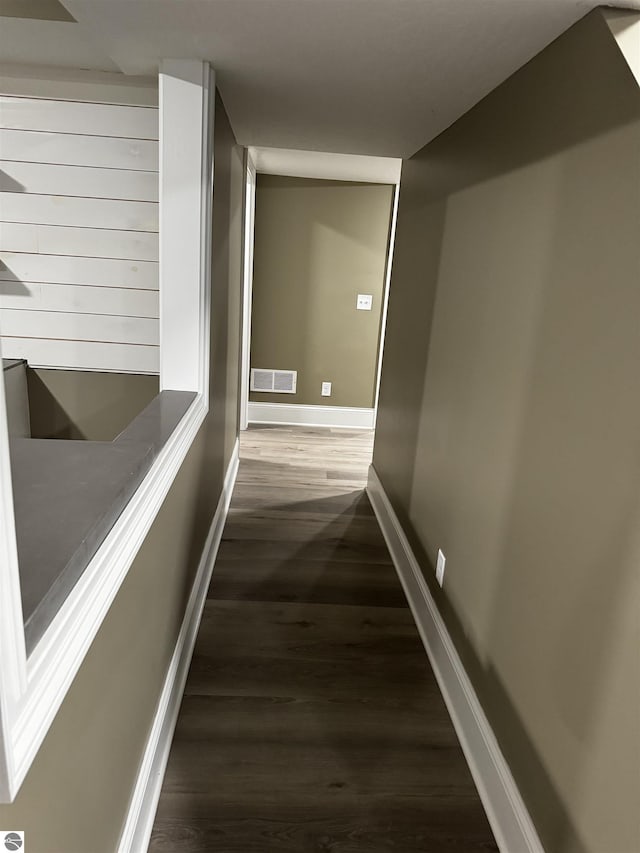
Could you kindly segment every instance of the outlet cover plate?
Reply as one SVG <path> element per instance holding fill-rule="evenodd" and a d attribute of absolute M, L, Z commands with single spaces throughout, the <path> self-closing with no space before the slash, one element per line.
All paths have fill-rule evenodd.
<path fill-rule="evenodd" d="M 332 382 L 322 382 L 321 391 L 321 395 L 327 397 L 331 396 L 332 386 Z"/>
<path fill-rule="evenodd" d="M 445 569 L 446 559 L 442 551 L 439 549 L 438 551 L 436 567 L 436 580 L 442 588 L 443 585 Z"/>
<path fill-rule="evenodd" d="M 357 299 L 357 310 L 372 310 L 372 301 L 373 297 L 369 294 L 358 294 Z"/>

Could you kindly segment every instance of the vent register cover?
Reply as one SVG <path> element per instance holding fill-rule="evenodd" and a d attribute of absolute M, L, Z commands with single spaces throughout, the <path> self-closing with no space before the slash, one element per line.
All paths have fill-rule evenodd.
<path fill-rule="evenodd" d="M 297 371 L 285 370 L 276 370 L 252 368 L 251 375 L 250 390 L 258 392 L 284 393 L 296 394 Z"/>

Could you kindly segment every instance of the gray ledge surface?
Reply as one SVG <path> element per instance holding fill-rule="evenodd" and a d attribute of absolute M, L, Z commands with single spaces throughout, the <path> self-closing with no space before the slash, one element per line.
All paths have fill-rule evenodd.
<path fill-rule="evenodd" d="M 104 442 L 18 438 L 10 441 L 17 542 L 27 654 L 31 652 L 48 627 L 151 466 L 156 457 L 196 396 L 190 392 L 166 391 L 160 393 L 114 442 Z"/>

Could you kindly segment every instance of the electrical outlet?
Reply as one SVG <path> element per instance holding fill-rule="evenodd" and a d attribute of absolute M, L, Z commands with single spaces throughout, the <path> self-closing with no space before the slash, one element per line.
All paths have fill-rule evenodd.
<path fill-rule="evenodd" d="M 332 382 L 322 382 L 321 391 L 321 395 L 327 397 L 331 396 L 332 390 Z"/>
<path fill-rule="evenodd" d="M 357 310 L 372 310 L 372 301 L 373 297 L 369 294 L 357 294 L 357 302 L 356 304 Z"/>
<path fill-rule="evenodd" d="M 445 569 L 446 559 L 442 551 L 439 549 L 438 551 L 436 567 L 436 580 L 442 588 L 443 585 Z"/>

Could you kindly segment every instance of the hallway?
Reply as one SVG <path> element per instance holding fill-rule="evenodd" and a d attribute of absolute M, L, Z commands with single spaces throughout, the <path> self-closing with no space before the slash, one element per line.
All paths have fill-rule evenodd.
<path fill-rule="evenodd" d="M 367 431 L 252 427 L 242 434 L 239 473 L 202 620 L 164 782 L 150 846 L 151 853 L 259 853 L 383 853 L 468 853 L 497 850 L 478 796 L 373 512 L 364 492 L 374 433 Z"/>

